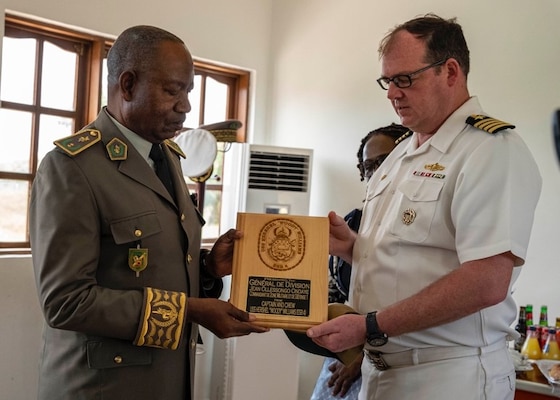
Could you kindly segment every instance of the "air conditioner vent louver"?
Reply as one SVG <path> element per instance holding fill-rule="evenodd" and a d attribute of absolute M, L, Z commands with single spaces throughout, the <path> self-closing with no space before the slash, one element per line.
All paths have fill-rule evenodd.
<path fill-rule="evenodd" d="M 249 176 L 249 189 L 256 189 L 286 191 L 307 192 L 308 188 L 309 169 L 310 157 L 306 155 L 264 152 L 252 151 L 250 155 Z"/>

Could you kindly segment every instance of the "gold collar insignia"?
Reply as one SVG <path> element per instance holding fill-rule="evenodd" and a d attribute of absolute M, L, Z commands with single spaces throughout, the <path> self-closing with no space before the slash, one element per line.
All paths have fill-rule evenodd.
<path fill-rule="evenodd" d="M 106 145 L 106 149 L 110 159 L 113 161 L 121 161 L 127 159 L 127 144 L 121 140 L 115 137 Z"/>

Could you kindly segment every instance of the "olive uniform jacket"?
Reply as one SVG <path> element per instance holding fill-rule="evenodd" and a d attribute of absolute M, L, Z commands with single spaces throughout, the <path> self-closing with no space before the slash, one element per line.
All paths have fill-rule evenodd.
<path fill-rule="evenodd" d="M 190 197 L 181 170 L 179 158 L 183 151 L 173 142 L 167 140 L 162 147 L 168 159 L 176 193 L 176 202 L 151 168 L 102 110 L 94 122 L 73 136 L 54 142 L 59 146 L 48 153 L 41 163 L 32 190 L 30 209 L 30 232 L 33 261 L 40 303 L 46 320 L 39 374 L 39 399 L 101 399 L 106 400 L 143 399 L 182 400 L 192 398 L 195 354 L 198 326 L 186 322 L 187 296 L 199 297 L 200 270 L 199 263 L 201 227 L 203 222 Z M 138 274 L 130 268 L 142 269 Z"/>

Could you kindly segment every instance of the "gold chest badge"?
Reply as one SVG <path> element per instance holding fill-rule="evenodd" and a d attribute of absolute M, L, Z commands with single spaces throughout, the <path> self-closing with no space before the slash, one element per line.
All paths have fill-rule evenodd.
<path fill-rule="evenodd" d="M 409 225 L 413 223 L 416 217 L 416 211 L 410 208 L 408 208 L 403 212 L 402 221 L 405 225 Z"/>

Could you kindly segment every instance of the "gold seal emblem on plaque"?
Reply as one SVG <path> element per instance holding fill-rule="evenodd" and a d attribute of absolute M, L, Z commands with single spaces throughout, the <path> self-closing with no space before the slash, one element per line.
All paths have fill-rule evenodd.
<path fill-rule="evenodd" d="M 266 266 L 272 269 L 282 271 L 291 269 L 295 267 L 302 261 L 305 251 L 305 236 L 303 230 L 298 224 L 291 220 L 287 219 L 274 219 L 263 226 L 259 234 L 258 241 L 258 253 L 261 260 Z"/>

